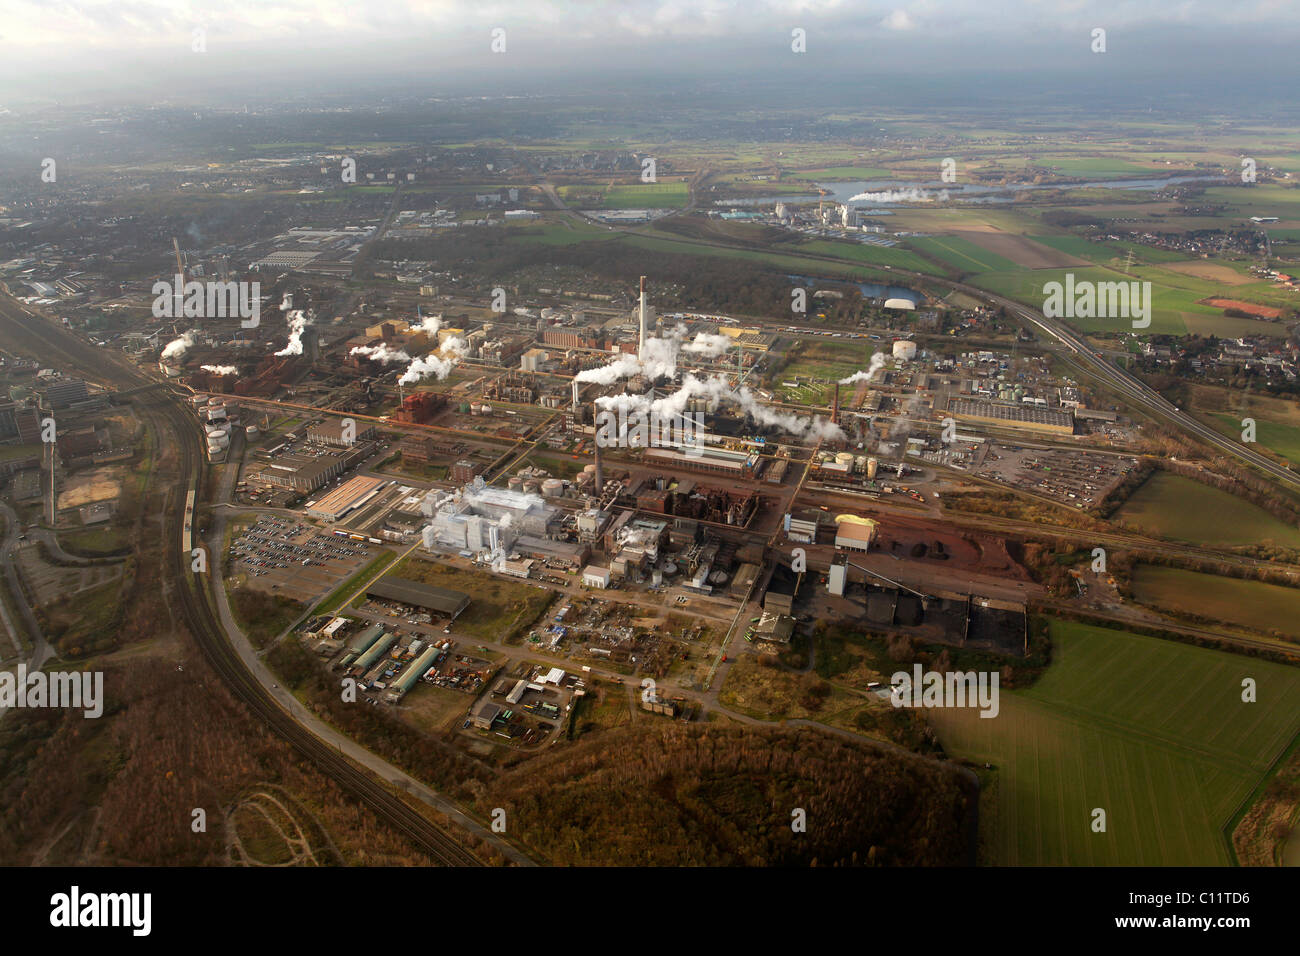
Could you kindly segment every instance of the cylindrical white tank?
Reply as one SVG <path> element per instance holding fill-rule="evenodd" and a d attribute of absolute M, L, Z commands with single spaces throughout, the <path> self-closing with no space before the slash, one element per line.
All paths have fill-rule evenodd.
<path fill-rule="evenodd" d="M 846 452 L 841 452 L 835 455 L 835 460 L 837 464 L 851 466 L 855 457 L 850 453 Z"/>
<path fill-rule="evenodd" d="M 909 361 L 915 358 L 917 350 L 916 342 L 904 340 L 894 341 L 892 348 L 893 357 L 900 360 Z"/>
<path fill-rule="evenodd" d="M 876 476 L 878 468 L 878 460 L 873 457 L 868 459 L 866 465 L 866 475 L 869 480 L 874 480 Z"/>
<path fill-rule="evenodd" d="M 555 478 L 550 478 L 543 481 L 541 486 L 542 494 L 546 497 L 555 497 L 561 495 L 563 491 L 564 483 L 561 479 Z"/>

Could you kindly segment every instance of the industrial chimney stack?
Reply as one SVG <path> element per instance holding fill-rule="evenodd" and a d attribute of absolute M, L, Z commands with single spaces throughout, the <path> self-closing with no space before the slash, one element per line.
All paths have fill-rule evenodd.
<path fill-rule="evenodd" d="M 642 357 L 644 353 L 647 325 L 646 276 L 640 276 L 640 283 L 639 312 L 639 334 L 638 357 Z"/>

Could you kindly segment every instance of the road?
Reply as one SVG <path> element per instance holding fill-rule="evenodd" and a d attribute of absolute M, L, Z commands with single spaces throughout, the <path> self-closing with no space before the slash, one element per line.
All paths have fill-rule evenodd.
<path fill-rule="evenodd" d="M 243 663 L 214 611 L 204 580 L 190 571 L 191 556 L 181 551 L 180 531 L 183 525 L 186 486 L 170 488 L 163 544 L 163 561 L 175 583 L 169 592 L 179 603 L 178 612 L 216 674 L 259 721 L 294 747 L 328 777 L 436 861 L 445 865 L 477 866 L 483 862 L 459 842 L 335 747 L 302 726 L 268 693 L 268 689 Z M 112 387 L 128 388 L 151 382 L 142 372 L 83 342 L 6 295 L 0 295 L 0 327 L 11 341 L 48 363 L 79 370 L 90 380 Z M 206 466 L 196 421 L 170 391 L 150 391 L 136 399 L 142 416 L 167 425 L 163 433 L 175 436 L 182 472 L 202 490 L 202 476 Z"/>

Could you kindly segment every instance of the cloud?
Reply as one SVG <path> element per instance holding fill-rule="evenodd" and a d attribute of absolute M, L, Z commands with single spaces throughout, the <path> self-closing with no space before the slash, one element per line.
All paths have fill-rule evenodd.
<path fill-rule="evenodd" d="M 906 11 L 901 9 L 897 9 L 881 20 L 881 26 L 888 30 L 897 31 L 910 31 L 916 29 L 916 23 Z"/>

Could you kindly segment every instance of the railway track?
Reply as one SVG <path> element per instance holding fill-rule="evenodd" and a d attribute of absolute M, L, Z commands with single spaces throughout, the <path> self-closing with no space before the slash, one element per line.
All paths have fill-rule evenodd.
<path fill-rule="evenodd" d="M 270 696 L 232 648 L 212 608 L 208 591 L 190 569 L 191 554 L 181 552 L 187 494 L 173 495 L 163 547 L 164 566 L 171 569 L 179 586 L 175 590 L 181 615 L 212 668 L 231 691 L 257 719 L 292 746 L 343 789 L 439 863 L 451 866 L 481 866 L 483 861 L 356 764 L 297 723 Z M 85 373 L 90 380 L 125 388 L 151 383 L 146 375 L 111 359 L 43 320 L 24 312 L 12 299 L 0 296 L 0 326 L 14 343 L 47 361 L 60 361 Z M 203 462 L 196 426 L 166 390 L 141 396 L 146 413 L 166 422 L 176 437 L 182 471 L 201 502 Z"/>

